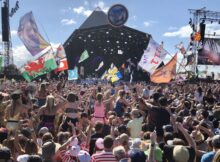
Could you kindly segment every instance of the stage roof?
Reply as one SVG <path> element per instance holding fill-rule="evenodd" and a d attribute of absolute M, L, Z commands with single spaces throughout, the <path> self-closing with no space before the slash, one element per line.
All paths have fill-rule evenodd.
<path fill-rule="evenodd" d="M 108 24 L 107 16 L 104 12 L 97 8 L 78 29 L 74 31 L 64 44 L 64 46 L 67 56 L 68 61 L 69 69 L 73 69 L 75 65 L 77 67 L 83 66 L 85 71 L 85 75 L 90 75 L 95 73 L 100 76 L 109 68 L 112 63 L 118 67 L 118 68 L 130 58 L 136 64 L 140 59 L 149 42 L 150 35 L 146 33 L 142 32 L 126 26 L 123 26 L 119 28 L 116 28 Z M 90 57 L 82 63 L 78 63 L 81 54 L 84 50 L 88 51 Z M 104 66 L 99 70 L 95 71 L 98 67 L 101 62 L 104 62 Z"/>

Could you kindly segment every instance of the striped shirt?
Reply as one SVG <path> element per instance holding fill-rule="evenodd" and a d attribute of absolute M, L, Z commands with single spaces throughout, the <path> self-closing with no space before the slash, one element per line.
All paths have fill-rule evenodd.
<path fill-rule="evenodd" d="M 103 151 L 103 152 L 96 154 L 93 155 L 91 159 L 91 162 L 117 162 L 116 158 L 115 157 L 112 153 L 113 152 L 107 152 Z"/>

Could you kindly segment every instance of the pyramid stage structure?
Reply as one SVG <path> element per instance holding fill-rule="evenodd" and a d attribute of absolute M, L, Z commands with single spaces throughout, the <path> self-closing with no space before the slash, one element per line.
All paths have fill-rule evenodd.
<path fill-rule="evenodd" d="M 92 76 L 101 77 L 104 72 L 109 69 L 112 63 L 119 68 L 120 72 L 122 70 L 123 75 L 125 70 L 130 63 L 128 62 L 132 62 L 133 80 L 147 80 L 148 74 L 137 68 L 138 61 L 140 60 L 142 55 L 147 47 L 149 41 L 150 35 L 146 33 L 142 32 L 126 26 L 118 27 L 114 27 L 109 24 L 107 16 L 100 8 L 97 8 L 85 21 L 79 28 L 75 30 L 65 42 L 64 45 L 68 61 L 69 69 L 73 69 L 76 65 L 80 70 L 80 67 L 83 67 L 83 72 L 85 77 Z M 81 55 L 84 50 L 88 50 L 89 58 L 79 64 L 78 62 Z M 104 64 L 98 71 L 97 69 L 102 61 Z M 130 69 L 128 73 L 132 73 Z M 129 76 L 129 74 L 126 75 Z M 129 80 L 129 78 L 126 79 Z"/>

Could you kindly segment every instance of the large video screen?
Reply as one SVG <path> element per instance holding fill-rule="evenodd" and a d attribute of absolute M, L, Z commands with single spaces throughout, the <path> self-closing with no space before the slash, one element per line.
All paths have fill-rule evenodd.
<path fill-rule="evenodd" d="M 220 65 L 220 39 L 206 38 L 204 40 L 203 47 L 200 51 L 199 49 L 198 58 L 198 64 L 203 65 Z"/>

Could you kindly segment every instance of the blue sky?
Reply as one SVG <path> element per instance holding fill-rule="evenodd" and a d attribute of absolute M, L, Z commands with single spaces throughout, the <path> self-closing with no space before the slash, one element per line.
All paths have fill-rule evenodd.
<path fill-rule="evenodd" d="M 38 26 L 38 27 L 43 37 L 53 45 L 60 43 L 64 43 L 66 39 L 70 36 L 72 32 L 80 26 L 97 6 L 107 12 L 108 8 L 114 4 L 120 3 L 126 6 L 129 12 L 129 18 L 126 25 L 147 33 L 151 34 L 159 44 L 163 40 L 165 44 L 164 48 L 173 55 L 177 50 L 173 47 L 183 40 L 185 47 L 189 41 L 190 28 L 187 26 L 191 15 L 188 13 L 188 8 L 199 9 L 206 6 L 208 10 L 219 11 L 220 0 L 20 0 L 20 7 L 16 14 L 10 19 L 12 38 L 14 57 L 15 63 L 19 66 L 21 65 L 31 58 L 31 56 L 17 36 L 16 32 L 18 28 L 20 17 L 32 10 Z M 220 25 L 214 24 L 209 27 L 210 32 L 216 31 L 220 33 Z M 15 4 L 16 0 L 10 0 L 12 8 Z"/>

